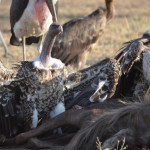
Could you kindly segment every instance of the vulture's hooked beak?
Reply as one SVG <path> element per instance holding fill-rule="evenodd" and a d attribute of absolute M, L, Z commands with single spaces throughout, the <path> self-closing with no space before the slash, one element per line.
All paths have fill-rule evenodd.
<path fill-rule="evenodd" d="M 57 22 L 57 17 L 55 7 L 53 1 L 54 0 L 45 0 L 52 15 L 53 21 L 53 22 Z"/>

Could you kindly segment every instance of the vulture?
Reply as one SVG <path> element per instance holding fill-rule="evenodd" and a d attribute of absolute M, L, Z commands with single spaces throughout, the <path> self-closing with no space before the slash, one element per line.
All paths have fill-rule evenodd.
<path fill-rule="evenodd" d="M 50 27 L 49 31 L 44 42 L 42 51 L 39 57 L 38 57 L 32 61 L 24 61 L 20 64 L 16 64 L 14 68 L 10 69 L 6 69 L 1 62 L 0 68 L 1 66 L 0 75 L 0 84 L 1 88 L 0 95 L 0 135 L 4 135 L 7 137 L 13 136 L 18 133 L 21 128 L 25 128 L 26 131 L 32 128 L 36 128 L 39 123 L 43 120 L 49 117 L 53 117 L 66 110 L 65 109 L 62 95 L 64 86 L 65 71 L 64 64 L 59 60 L 55 59 L 51 57 L 51 52 L 53 44 L 57 35 L 62 31 L 62 27 L 54 22 Z"/>
<path fill-rule="evenodd" d="M 118 86 L 120 95 L 122 95 L 126 97 L 130 97 L 134 95 L 139 98 L 139 96 L 141 97 L 147 89 L 150 84 L 150 72 L 149 68 L 150 60 L 149 62 L 150 54 L 150 30 L 149 30 L 145 32 L 142 37 L 135 39 L 125 43 L 124 45 L 115 57 L 116 61 L 117 59 L 121 66 L 121 73 L 122 73 L 119 85 L 121 86 Z"/>
<path fill-rule="evenodd" d="M 101 7 L 96 10 L 90 14 L 81 18 L 76 18 L 71 20 L 67 22 L 63 25 L 63 33 L 60 34 L 57 38 L 54 45 L 52 53 L 52 56 L 61 60 L 65 65 L 69 65 L 75 69 L 79 70 L 83 68 L 86 62 L 88 55 L 93 49 L 94 44 L 96 43 L 98 39 L 102 34 L 106 24 L 113 16 L 114 12 L 114 9 L 113 0 L 105 0 L 106 4 L 106 9 L 101 8 Z"/>
<path fill-rule="evenodd" d="M 94 65 L 91 66 L 87 68 L 71 74 L 66 78 L 65 83 L 64 98 L 66 106 L 66 109 L 68 109 L 77 104 L 81 106 L 86 106 L 90 104 L 90 102 L 102 102 L 107 99 L 111 98 L 114 94 L 115 93 L 119 78 L 120 78 L 120 65 L 115 59 L 109 58 L 105 58 L 107 59 L 102 60 Z"/>
<path fill-rule="evenodd" d="M 49 28 L 50 24 L 52 24 L 53 20 L 55 22 L 57 21 L 53 18 L 57 18 L 53 16 L 56 16 L 53 4 L 53 0 L 12 0 L 10 11 L 10 19 L 11 31 L 12 35 L 10 39 L 10 43 L 11 45 L 15 45 L 17 46 L 22 45 L 22 41 L 23 43 L 23 56 L 24 60 L 26 59 L 25 52 L 25 42 L 26 40 L 26 44 L 38 43 L 40 40 L 39 46 L 39 50 L 40 52 L 42 48 L 42 44 L 43 34 L 44 36 L 47 32 Z M 54 5 L 57 1 L 58 0 L 54 0 Z"/>
<path fill-rule="evenodd" d="M 114 58 L 107 58 L 92 66 L 69 75 L 66 80 L 65 86 L 66 88 L 64 92 L 64 98 L 66 106 L 66 109 L 68 109 L 75 105 L 86 106 L 90 105 L 90 102 L 98 102 L 96 101 L 102 102 L 107 99 L 119 98 L 126 97 L 143 98 L 143 97 L 149 86 L 150 78 L 149 64 L 150 52 L 150 34 L 147 30 L 142 37 L 135 39 L 125 43 L 124 45 L 118 53 Z M 90 101 L 89 103 L 88 98 Z"/>

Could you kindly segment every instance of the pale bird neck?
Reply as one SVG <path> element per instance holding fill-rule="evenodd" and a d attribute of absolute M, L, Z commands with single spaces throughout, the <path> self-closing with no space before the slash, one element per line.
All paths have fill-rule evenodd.
<path fill-rule="evenodd" d="M 56 37 L 56 35 L 50 31 L 49 31 L 47 35 L 43 44 L 43 48 L 41 53 L 40 56 L 41 63 L 42 63 L 44 67 L 49 67 L 50 66 L 51 56 L 52 47 L 53 47 Z"/>

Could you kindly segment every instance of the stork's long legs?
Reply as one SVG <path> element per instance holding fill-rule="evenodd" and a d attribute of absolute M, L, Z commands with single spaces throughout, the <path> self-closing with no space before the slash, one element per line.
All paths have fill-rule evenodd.
<path fill-rule="evenodd" d="M 44 41 L 45 35 L 42 35 L 39 40 L 37 48 L 39 53 L 41 53 L 43 47 L 43 43 Z"/>
<path fill-rule="evenodd" d="M 26 61 L 26 38 L 24 37 L 22 38 L 23 44 L 23 61 Z"/>
<path fill-rule="evenodd" d="M 4 48 L 5 53 L 4 56 L 5 57 L 7 57 L 9 53 L 8 50 L 8 48 L 2 35 L 1 30 L 0 32 L 0 40 Z"/>

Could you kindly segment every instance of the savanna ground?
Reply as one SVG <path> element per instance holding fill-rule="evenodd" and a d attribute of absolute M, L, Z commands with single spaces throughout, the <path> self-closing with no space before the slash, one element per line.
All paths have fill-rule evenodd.
<path fill-rule="evenodd" d="M 91 64 L 102 59 L 103 58 L 107 57 L 111 57 L 117 52 L 124 42 L 138 37 L 144 32 L 148 29 L 150 28 L 150 0 L 115 0 L 115 8 L 116 12 L 115 16 L 107 25 L 105 29 L 104 33 L 99 40 L 95 48 L 95 49 L 89 57 L 88 62 L 88 64 Z M 104 6 L 104 0 L 78 0 L 74 1 L 70 0 L 60 0 L 59 3 L 59 14 L 58 18 L 60 23 L 62 24 L 67 21 L 75 17 L 78 17 L 86 15 L 90 13 L 94 10 L 98 8 L 100 6 Z M 22 48 L 9 45 L 9 40 L 11 35 L 10 30 L 9 15 L 9 11 L 11 0 L 2 0 L 1 4 L 0 5 L 0 29 L 3 33 L 4 38 L 11 54 L 12 54 L 12 56 L 8 58 L 3 58 L 4 52 L 3 48 L 0 44 L 0 58 L 6 66 L 11 66 L 11 64 L 19 61 L 22 60 Z M 30 60 L 36 57 L 38 54 L 36 45 L 32 45 L 34 46 L 28 46 L 27 49 L 27 59 Z"/>

